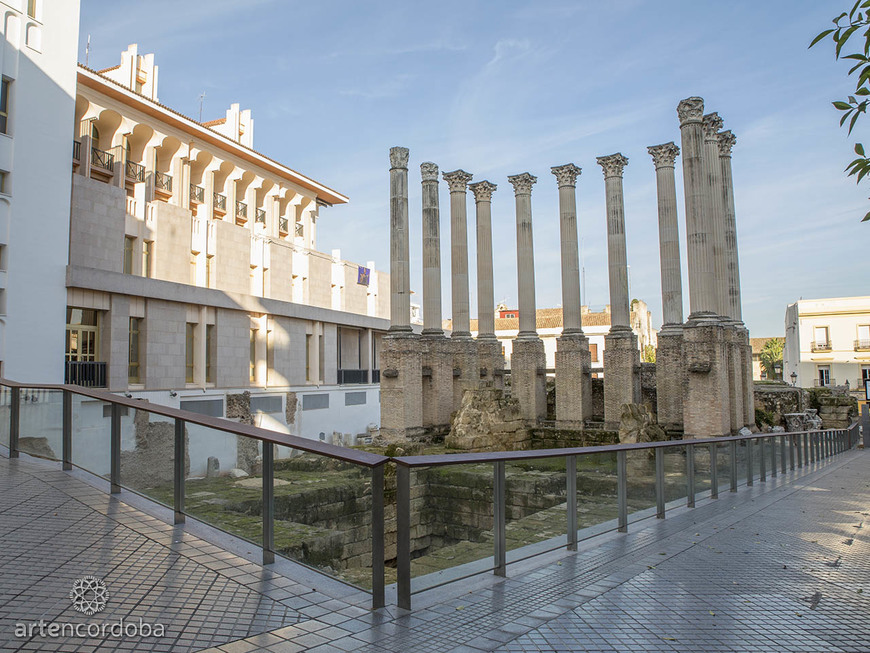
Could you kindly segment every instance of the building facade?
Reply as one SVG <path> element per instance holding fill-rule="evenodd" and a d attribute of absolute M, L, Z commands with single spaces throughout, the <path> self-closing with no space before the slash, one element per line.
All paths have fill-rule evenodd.
<path fill-rule="evenodd" d="M 69 231 L 70 161 L 73 145 L 68 129 L 74 112 L 76 88 L 76 52 L 78 35 L 79 5 L 77 1 L 45 3 L 41 0 L 3 0 L 0 5 L 3 11 L 0 94 L 0 375 L 22 382 L 59 383 L 64 378 L 64 320 L 66 300 L 65 281 Z"/>
<path fill-rule="evenodd" d="M 253 121 L 250 111 L 232 105 L 222 119 L 199 123 L 158 102 L 158 69 L 151 54 L 141 56 L 132 44 L 115 67 L 99 71 L 78 66 L 73 134 L 66 137 L 72 151 L 72 203 L 66 283 L 65 379 L 216 416 L 239 417 L 228 411 L 228 396 L 250 392 L 253 417 L 300 436 L 332 440 L 333 433 L 357 434 L 378 423 L 378 350 L 381 333 L 389 326 L 389 276 L 375 271 L 372 261 L 363 266 L 341 260 L 340 250 L 317 251 L 317 224 L 322 209 L 348 201 L 342 194 L 253 150 Z"/>
<path fill-rule="evenodd" d="M 785 318 L 786 340 L 784 351 L 784 379 L 790 382 L 794 373 L 796 385 L 803 387 L 846 385 L 853 389 L 863 386 L 865 381 L 870 380 L 870 296 L 796 301 L 787 307 Z"/>

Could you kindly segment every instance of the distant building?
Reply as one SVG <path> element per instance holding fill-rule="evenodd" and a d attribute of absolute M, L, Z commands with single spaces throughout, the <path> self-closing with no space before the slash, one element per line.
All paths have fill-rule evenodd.
<path fill-rule="evenodd" d="M 785 340 L 780 337 L 761 337 L 757 338 L 750 338 L 750 343 L 752 350 L 752 358 L 753 380 L 782 380 L 782 370 L 776 378 L 769 378 L 761 363 L 761 353 L 764 347 L 769 341 L 776 340 Z"/>
<path fill-rule="evenodd" d="M 794 373 L 797 386 L 804 387 L 842 385 L 848 384 L 853 389 L 860 387 L 870 378 L 870 296 L 801 300 L 787 306 L 785 317 L 786 341 L 784 352 L 784 379 L 790 382 Z"/>
<path fill-rule="evenodd" d="M 611 321 L 610 305 L 606 305 L 602 311 L 591 311 L 588 306 L 581 306 L 582 328 L 589 341 L 593 378 L 603 378 L 603 353 L 605 346 L 604 336 L 609 333 Z M 536 326 L 538 334 L 544 344 L 548 369 L 555 369 L 556 338 L 562 333 L 562 308 L 545 308 L 536 310 Z M 510 360 L 513 340 L 519 332 L 519 311 L 501 304 L 496 308 L 495 331 L 497 337 L 502 344 L 506 360 L 506 369 L 510 369 Z M 640 351 L 647 345 L 657 346 L 657 331 L 652 328 L 651 314 L 644 301 L 634 300 L 630 316 L 632 328 L 638 339 Z M 472 336 L 477 336 L 477 320 L 471 320 Z M 445 328 L 451 328 L 452 324 L 449 319 L 445 324 Z"/>

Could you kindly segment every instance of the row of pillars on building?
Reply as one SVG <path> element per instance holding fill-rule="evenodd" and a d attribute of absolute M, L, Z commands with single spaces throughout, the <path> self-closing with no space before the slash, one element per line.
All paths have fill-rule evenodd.
<path fill-rule="evenodd" d="M 721 121 L 716 114 L 703 115 L 703 100 L 693 97 L 679 103 L 685 184 L 691 315 L 683 325 L 681 279 L 674 165 L 680 150 L 673 142 L 648 148 L 655 165 L 657 177 L 664 321 L 657 358 L 658 423 L 692 437 L 724 435 L 754 421 L 751 397 L 751 354 L 740 314 L 740 290 L 730 155 L 735 139 L 730 132 L 719 132 Z M 442 326 L 438 165 L 422 163 L 424 327 L 421 338 L 413 334 L 410 323 L 410 247 L 408 227 L 408 149 L 396 147 L 390 150 L 391 276 L 391 328 L 382 353 L 381 428 L 384 437 L 413 436 L 416 430 L 447 425 L 465 390 L 487 385 L 501 387 L 504 361 L 494 330 L 491 199 L 498 186 L 486 180 L 471 184 L 472 175 L 462 170 L 442 174 L 450 189 L 452 336 L 446 339 Z M 575 189 L 581 168 L 568 164 L 551 168 L 559 188 L 563 328 L 556 351 L 556 419 L 561 428 L 581 428 L 591 416 L 591 359 L 587 340 L 582 331 L 578 239 Z M 597 158 L 605 173 L 611 327 L 605 343 L 605 424 L 617 427 L 623 404 L 640 402 L 640 362 L 636 336 L 630 327 L 622 174 L 629 160 L 620 153 Z M 516 205 L 519 331 L 512 348 L 511 391 L 528 421 L 544 418 L 546 409 L 544 346 L 537 333 L 531 203 L 531 190 L 537 179 L 529 172 L 507 177 L 514 189 Z M 468 187 L 475 196 L 477 230 L 478 337 L 472 340 L 470 327 L 466 199 Z"/>

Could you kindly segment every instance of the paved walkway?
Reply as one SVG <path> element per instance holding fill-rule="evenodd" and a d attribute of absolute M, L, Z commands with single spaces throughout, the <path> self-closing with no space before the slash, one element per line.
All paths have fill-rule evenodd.
<path fill-rule="evenodd" d="M 808 472 L 792 472 L 689 509 L 670 512 L 667 519 L 632 524 L 632 533 L 605 535 L 583 543 L 578 554 L 558 553 L 509 567 L 507 580 L 483 576 L 414 596 L 415 611 L 408 614 L 391 607 L 374 613 L 366 609 L 367 596 L 286 563 L 267 570 L 253 562 L 259 555 L 257 548 L 197 526 L 176 527 L 164 522 L 171 514 L 126 493 L 123 502 L 57 466 L 24 457 L 16 461 L 0 457 L 0 650 L 106 651 L 111 650 L 191 651 L 213 646 L 212 652 L 279 651 L 604 651 L 845 651 L 870 652 L 870 471 L 870 452 L 850 452 Z M 16 623 L 114 623 L 123 618 L 126 624 L 163 624 L 164 637 L 122 639 L 109 634 L 92 637 L 41 637 L 39 631 L 16 638 Z M 87 574 L 105 579 L 110 596 L 106 609 L 90 618 L 72 610 L 68 594 L 73 581 Z"/>

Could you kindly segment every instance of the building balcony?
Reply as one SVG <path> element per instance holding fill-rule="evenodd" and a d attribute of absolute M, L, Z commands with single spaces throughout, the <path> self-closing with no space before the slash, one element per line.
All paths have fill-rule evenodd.
<path fill-rule="evenodd" d="M 854 351 L 870 351 L 870 339 L 859 339 L 854 341 Z"/>
<path fill-rule="evenodd" d="M 79 385 L 85 387 L 94 387 L 101 388 L 106 387 L 106 363 L 98 361 L 65 361 L 64 383 L 68 384 Z"/>
<path fill-rule="evenodd" d="M 226 213 L 226 208 L 227 200 L 226 196 L 219 193 L 214 193 L 213 196 L 214 211 L 216 214 L 225 215 Z"/>
<path fill-rule="evenodd" d="M 298 237 L 303 237 L 304 235 L 304 226 L 302 222 L 296 222 L 295 225 L 295 236 Z"/>
<path fill-rule="evenodd" d="M 107 176 L 112 176 L 114 173 L 114 156 L 115 155 L 92 146 L 91 151 L 91 167 L 92 171 L 100 173 Z"/>
<path fill-rule="evenodd" d="M 338 385 L 349 384 L 368 384 L 368 370 L 362 369 L 338 369 L 337 372 Z"/>
<path fill-rule="evenodd" d="M 172 193 L 172 176 L 158 171 L 154 175 L 154 184 L 155 194 L 162 196 L 166 198 L 170 197 Z"/>
<path fill-rule="evenodd" d="M 266 213 L 264 209 L 257 208 L 256 213 L 255 222 L 264 225 L 266 224 Z"/>
<path fill-rule="evenodd" d="M 813 387 L 833 387 L 837 385 L 836 379 L 832 379 L 824 380 L 818 378 L 814 380 Z"/>
<path fill-rule="evenodd" d="M 236 201 L 235 213 L 236 223 L 243 223 L 247 222 L 248 216 L 247 204 L 240 201 Z"/>
<path fill-rule="evenodd" d="M 832 344 L 830 340 L 826 342 L 811 342 L 811 352 L 832 352 Z"/>
<path fill-rule="evenodd" d="M 372 372 L 372 383 L 380 383 L 380 369 L 373 369 Z"/>
<path fill-rule="evenodd" d="M 133 161 L 125 161 L 125 176 L 126 180 L 136 183 L 145 182 L 145 167 L 142 165 Z"/>
<path fill-rule="evenodd" d="M 76 166 L 80 164 L 81 158 L 81 142 L 74 140 L 73 145 L 73 152 L 72 156 L 74 165 Z"/>
<path fill-rule="evenodd" d="M 201 186 L 190 184 L 190 202 L 193 204 L 203 204 L 205 196 L 205 189 Z"/>
<path fill-rule="evenodd" d="M 289 232 L 289 220 L 285 217 L 279 217 L 279 231 L 280 235 L 287 235 Z"/>

